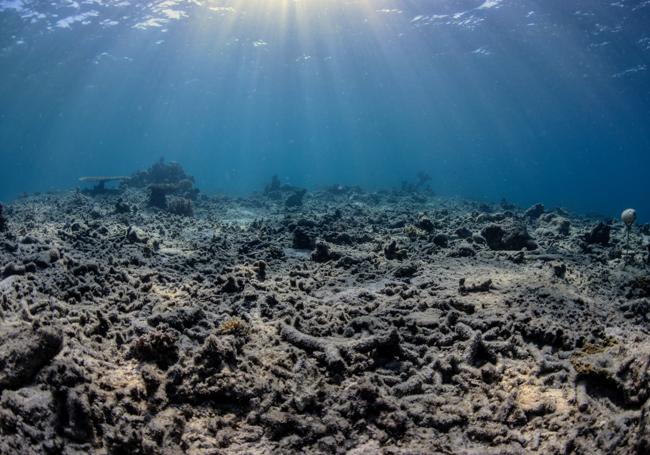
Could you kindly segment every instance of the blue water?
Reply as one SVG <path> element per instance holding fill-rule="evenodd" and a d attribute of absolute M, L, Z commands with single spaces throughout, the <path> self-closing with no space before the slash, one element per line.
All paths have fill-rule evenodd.
<path fill-rule="evenodd" d="M 495 202 L 504 197 L 523 206 L 537 202 L 616 217 L 625 207 L 636 207 L 642 219 L 650 220 L 650 26 L 650 1 L 496 0 L 365 1 L 353 0 L 125 1 L 121 0 L 61 1 L 0 0 L 0 199 L 9 200 L 22 193 L 75 188 L 78 176 L 129 174 L 163 157 L 181 162 L 204 192 L 242 193 L 261 189 L 274 173 L 291 183 L 313 189 L 335 183 L 360 185 L 369 189 L 396 187 L 422 169 L 432 175 L 432 188 L 440 195 L 456 195 Z"/>

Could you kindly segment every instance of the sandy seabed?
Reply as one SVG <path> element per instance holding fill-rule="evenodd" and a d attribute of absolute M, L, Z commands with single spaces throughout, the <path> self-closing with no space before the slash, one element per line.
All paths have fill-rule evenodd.
<path fill-rule="evenodd" d="M 193 216 L 181 216 L 148 206 L 149 191 L 136 188 L 97 194 L 70 192 L 27 196 L 4 207 L 0 250 L 0 454 L 178 454 L 348 453 L 353 454 L 521 454 L 624 454 L 650 452 L 650 340 L 647 335 L 650 288 L 646 226 L 634 228 L 628 244 L 624 226 L 539 207 L 525 211 L 507 204 L 489 205 L 407 191 L 369 193 L 345 186 L 303 195 L 279 189 L 242 198 L 198 196 L 192 203 Z"/>

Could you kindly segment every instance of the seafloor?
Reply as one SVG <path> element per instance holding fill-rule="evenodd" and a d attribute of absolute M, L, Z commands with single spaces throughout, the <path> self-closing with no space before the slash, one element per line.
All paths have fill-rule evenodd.
<path fill-rule="evenodd" d="M 114 453 L 119 454 L 256 454 L 279 453 L 420 454 L 495 453 L 584 454 L 647 453 L 650 449 L 650 346 L 647 320 L 650 303 L 647 226 L 634 226 L 628 243 L 623 225 L 536 206 L 527 212 L 506 203 L 492 205 L 435 196 L 411 184 L 398 191 L 372 193 L 340 186 L 306 194 L 274 181 L 264 192 L 241 198 L 196 195 L 174 215 L 167 207 L 164 194 L 161 208 L 151 207 L 154 187 L 145 181 L 116 190 L 73 191 L 24 197 L 4 207 L 0 220 L 0 454 Z"/>

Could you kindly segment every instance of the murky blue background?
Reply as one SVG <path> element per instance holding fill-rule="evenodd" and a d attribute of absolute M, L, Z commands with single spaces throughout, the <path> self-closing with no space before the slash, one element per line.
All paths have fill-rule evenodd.
<path fill-rule="evenodd" d="M 314 189 L 330 183 L 357 184 L 372 189 L 398 186 L 421 170 L 431 173 L 436 193 L 496 201 L 503 197 L 526 206 L 535 202 L 616 217 L 624 207 L 636 207 L 644 220 L 650 219 L 650 71 L 650 1 L 495 0 L 365 1 L 355 0 L 123 1 L 119 0 L 55 1 L 0 0 L 0 198 L 6 201 L 21 193 L 75 187 L 81 175 L 130 174 L 162 157 L 180 162 L 206 192 L 240 193 L 261 189 L 275 172 L 286 181 Z"/>

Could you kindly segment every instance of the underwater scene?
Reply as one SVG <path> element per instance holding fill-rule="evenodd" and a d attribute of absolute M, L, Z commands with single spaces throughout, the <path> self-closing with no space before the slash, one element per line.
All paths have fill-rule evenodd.
<path fill-rule="evenodd" d="M 0 454 L 387 454 L 650 454 L 650 0 L 0 0 Z"/>

